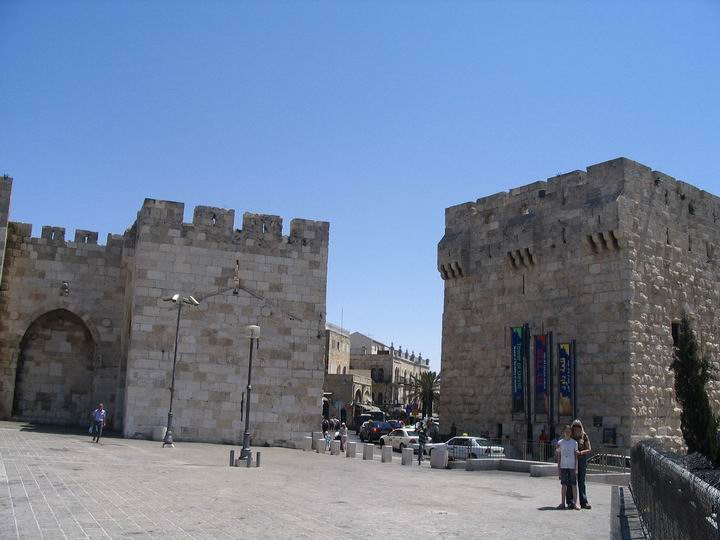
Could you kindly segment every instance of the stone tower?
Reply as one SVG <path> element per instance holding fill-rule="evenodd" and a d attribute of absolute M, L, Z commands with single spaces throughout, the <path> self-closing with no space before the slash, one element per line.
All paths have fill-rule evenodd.
<path fill-rule="evenodd" d="M 628 446 L 641 438 L 656 437 L 671 446 L 680 447 L 679 410 L 674 399 L 672 363 L 677 324 L 684 311 L 690 315 L 703 350 L 716 366 L 720 356 L 720 269 L 717 248 L 720 244 L 720 198 L 625 158 L 621 158 L 446 209 L 446 232 L 438 247 L 438 268 L 445 285 L 442 352 L 443 395 L 440 407 L 444 426 L 455 422 L 460 431 L 484 431 L 521 440 L 529 435 L 536 439 L 541 427 L 558 426 L 573 420 L 570 415 L 559 416 L 556 406 L 553 416 L 535 410 L 532 381 L 523 412 L 511 412 L 510 327 L 529 325 L 530 335 L 553 333 L 555 343 L 576 341 L 576 412 L 597 444 L 612 430 L 617 445 Z M 720 386 L 713 384 L 710 397 L 716 408 L 720 403 Z M 557 358 L 550 378 L 557 382 Z M 550 401 L 557 403 L 557 383 Z"/>

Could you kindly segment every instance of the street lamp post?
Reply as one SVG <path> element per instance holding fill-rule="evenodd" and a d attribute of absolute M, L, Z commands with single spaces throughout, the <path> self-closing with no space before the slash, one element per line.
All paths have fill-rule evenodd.
<path fill-rule="evenodd" d="M 252 453 L 250 447 L 249 420 L 250 416 L 251 396 L 251 380 L 252 370 L 253 348 L 256 342 L 259 347 L 260 327 L 256 325 L 249 325 L 245 327 L 245 337 L 249 339 L 249 360 L 248 371 L 247 388 L 245 419 L 245 429 L 243 437 L 243 446 L 241 450 L 240 459 L 246 459 L 251 458 Z"/>
<path fill-rule="evenodd" d="M 168 413 L 166 433 L 163 442 L 163 449 L 167 446 L 174 447 L 172 429 L 174 389 L 176 368 L 177 354 L 181 313 L 183 305 L 199 306 L 199 302 L 192 296 L 186 297 L 182 297 L 178 294 L 174 294 L 172 297 L 164 298 L 164 301 L 172 302 L 177 305 L 177 314 L 176 331 L 174 348 L 172 372 L 170 392 L 170 404 Z"/>

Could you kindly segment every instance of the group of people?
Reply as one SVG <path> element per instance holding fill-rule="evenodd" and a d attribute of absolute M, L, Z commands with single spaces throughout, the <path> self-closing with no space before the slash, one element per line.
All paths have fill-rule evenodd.
<path fill-rule="evenodd" d="M 321 427 L 326 446 L 326 451 L 330 449 L 331 443 L 336 433 L 340 436 L 340 451 L 345 452 L 348 436 L 348 429 L 345 422 L 342 422 L 334 417 L 329 419 L 325 418 L 322 419 Z"/>
<path fill-rule="evenodd" d="M 576 419 L 571 425 L 565 426 L 562 439 L 558 440 L 556 447 L 556 455 L 558 466 L 558 471 L 561 484 L 561 503 L 556 507 L 559 509 L 572 508 L 576 510 L 592 508 L 587 499 L 586 483 L 587 459 L 592 449 L 589 438 L 580 420 Z"/>

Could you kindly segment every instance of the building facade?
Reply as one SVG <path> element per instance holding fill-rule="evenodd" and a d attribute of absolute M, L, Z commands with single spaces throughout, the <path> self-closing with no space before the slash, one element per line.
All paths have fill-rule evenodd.
<path fill-rule="evenodd" d="M 403 351 L 402 347 L 395 348 L 393 344 L 389 346 L 359 332 L 353 332 L 351 336 L 351 347 L 350 364 L 351 370 L 363 370 L 369 372 L 373 383 L 373 403 L 380 407 L 407 406 L 414 402 L 413 390 L 414 382 L 421 374 L 429 371 L 429 359 L 423 358 L 421 354 L 410 353 L 407 349 Z"/>
<path fill-rule="evenodd" d="M 325 365 L 327 374 L 347 374 L 350 367 L 350 349 L 351 345 L 350 334 L 344 329 L 339 326 L 330 323 L 326 323 L 325 338 Z"/>
<path fill-rule="evenodd" d="M 32 235 L 32 225 L 8 221 L 10 179 L 0 179 L 0 257 L 4 257 L 0 295 L 0 417 L 60 424 L 84 424 L 95 403 L 104 401 L 114 427 L 127 436 L 150 436 L 153 427 L 166 425 L 175 336 L 177 309 L 163 299 L 176 293 L 200 299 L 199 307 L 185 306 L 180 323 L 174 403 L 175 439 L 235 443 L 242 439 L 241 407 L 246 401 L 248 342 L 242 335 L 242 326 L 257 323 L 261 328 L 260 345 L 253 362 L 250 422 L 253 442 L 288 445 L 315 427 L 322 396 L 327 262 L 329 226 L 326 222 L 293 219 L 288 237 L 282 235 L 282 217 L 244 213 L 241 229 L 234 229 L 234 210 L 199 206 L 194 209 L 192 223 L 183 223 L 184 204 L 147 198 L 130 228 L 122 235 L 108 235 L 106 246 L 97 244 L 98 233 L 78 229 L 72 241 L 65 238 L 65 228 L 44 226 L 39 238 Z"/>
<path fill-rule="evenodd" d="M 674 377 L 669 368 L 674 356 L 673 334 L 683 313 L 689 314 L 703 351 L 717 367 L 720 335 L 720 200 L 712 195 L 626 158 L 621 158 L 446 209 L 446 232 L 438 247 L 438 269 L 444 282 L 441 418 L 446 426 L 453 422 L 463 431 L 536 438 L 542 427 L 566 424 L 576 413 L 595 440 L 628 446 L 645 437 L 655 437 L 671 447 L 682 446 L 679 411 L 674 395 Z M 526 325 L 528 336 L 553 334 L 549 370 L 549 409 L 537 399 L 543 375 L 528 359 L 535 357 L 534 339 L 529 339 L 528 356 L 519 407 L 513 407 L 515 361 L 511 362 L 513 330 Z M 561 343 L 575 343 L 573 408 L 565 408 L 567 379 L 559 380 Z M 713 382 L 709 393 L 716 411 L 720 402 L 720 388 Z"/>

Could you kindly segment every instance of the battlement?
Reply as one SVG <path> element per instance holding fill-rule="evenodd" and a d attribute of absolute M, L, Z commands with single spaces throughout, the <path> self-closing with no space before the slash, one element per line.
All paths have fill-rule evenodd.
<path fill-rule="evenodd" d="M 192 223 L 183 223 L 184 203 L 151 199 L 145 199 L 143 206 L 139 212 L 135 226 L 140 234 L 149 234 L 158 241 L 164 236 L 177 238 L 177 233 L 171 235 L 170 230 L 179 231 L 179 235 L 190 240 L 247 244 L 252 241 L 259 245 L 280 244 L 318 245 L 328 241 L 329 233 L 329 226 L 327 222 L 298 219 L 291 220 L 290 232 L 288 236 L 283 236 L 283 217 L 273 215 L 245 212 L 242 217 L 242 229 L 235 229 L 235 210 L 204 206 L 198 206 L 194 209 Z"/>
<path fill-rule="evenodd" d="M 502 217 L 512 225 L 522 225 L 541 213 L 581 210 L 598 210 L 617 201 L 623 194 L 651 196 L 648 190 L 662 186 L 665 202 L 670 207 L 688 199 L 688 213 L 693 214 L 702 207 L 706 210 L 706 214 L 720 216 L 720 199 L 698 188 L 624 157 L 589 166 L 586 171 L 578 170 L 562 174 L 513 189 L 447 208 L 446 213 L 446 230 L 451 231 L 462 230 L 472 223 L 483 222 L 487 225 L 492 225 Z"/>
<path fill-rule="evenodd" d="M 575 249 L 573 253 L 610 256 L 626 247 L 626 232 L 639 228 L 638 218 L 650 208 L 656 209 L 664 225 L 648 232 L 655 238 L 662 236 L 663 244 L 672 245 L 675 238 L 677 244 L 691 250 L 693 240 L 705 242 L 709 259 L 712 251 L 712 237 L 720 228 L 720 198 L 627 158 L 620 158 L 587 167 L 586 171 L 574 171 L 448 208 L 446 212 L 446 231 L 438 246 L 438 270 L 444 280 L 458 279 L 477 271 L 494 257 L 505 258 L 509 270 L 525 272 L 540 269 L 543 258 L 559 252 L 553 250 L 566 246 Z"/>

